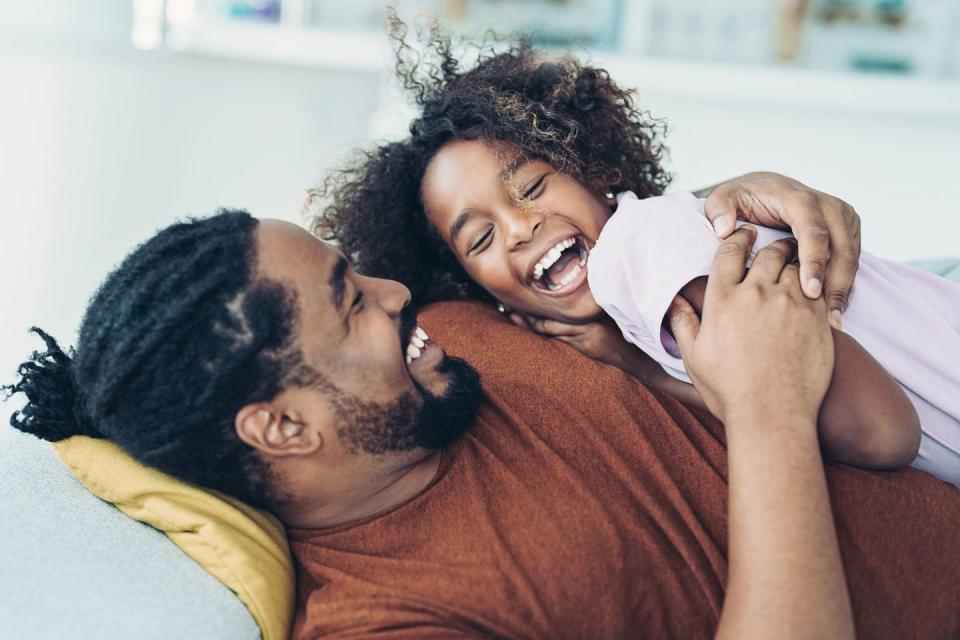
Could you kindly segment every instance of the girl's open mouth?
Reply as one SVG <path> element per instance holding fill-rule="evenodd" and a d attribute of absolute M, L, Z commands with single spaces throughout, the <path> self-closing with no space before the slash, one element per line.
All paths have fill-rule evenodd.
<path fill-rule="evenodd" d="M 563 295 L 576 289 L 585 279 L 587 269 L 586 265 L 589 252 L 586 240 L 583 236 L 578 235 L 564 239 L 557 243 L 546 252 L 535 265 L 532 273 L 531 286 L 537 291 L 551 295 Z"/>

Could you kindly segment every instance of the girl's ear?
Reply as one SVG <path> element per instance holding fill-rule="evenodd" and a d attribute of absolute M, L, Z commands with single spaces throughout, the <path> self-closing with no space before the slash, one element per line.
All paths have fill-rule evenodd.
<path fill-rule="evenodd" d="M 594 179 L 587 185 L 597 199 L 604 203 L 609 207 L 613 208 L 617 205 L 615 194 L 613 190 L 605 181 L 598 179 Z"/>

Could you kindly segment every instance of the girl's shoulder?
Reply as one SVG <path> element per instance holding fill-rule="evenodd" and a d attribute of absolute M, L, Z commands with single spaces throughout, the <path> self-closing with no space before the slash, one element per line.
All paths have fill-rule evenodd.
<path fill-rule="evenodd" d="M 673 241 L 683 238 L 688 241 L 693 237 L 715 237 L 708 219 L 704 215 L 703 200 L 688 192 L 678 192 L 641 199 L 632 192 L 623 192 L 617 196 L 618 204 L 617 208 L 604 227 L 598 240 L 598 246 L 608 243 L 635 242 L 638 236 L 648 237 L 652 234 L 664 240 Z"/>

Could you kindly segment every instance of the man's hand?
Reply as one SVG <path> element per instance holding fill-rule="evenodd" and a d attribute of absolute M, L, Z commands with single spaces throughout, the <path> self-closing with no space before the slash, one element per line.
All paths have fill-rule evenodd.
<path fill-rule="evenodd" d="M 791 229 L 799 244 L 800 276 L 804 292 L 808 298 L 817 298 L 824 291 L 833 326 L 840 329 L 840 315 L 846 308 L 858 265 L 860 250 L 860 218 L 852 206 L 837 198 L 810 188 L 795 180 L 770 172 L 750 173 L 715 187 L 706 199 L 705 212 L 721 239 L 730 236 L 737 218 L 765 226 Z"/>
<path fill-rule="evenodd" d="M 796 252 L 795 242 L 783 239 L 759 251 L 745 278 L 745 262 L 755 238 L 755 228 L 745 227 L 734 232 L 717 250 L 707 283 L 701 320 L 690 304 L 680 296 L 675 297 L 669 312 L 670 323 L 687 371 L 711 412 L 727 424 L 733 414 L 750 410 L 755 417 L 760 408 L 771 416 L 806 417 L 815 428 L 817 415 L 832 374 L 834 354 L 824 299 L 807 299 L 801 291 L 798 268 L 790 263 Z"/>

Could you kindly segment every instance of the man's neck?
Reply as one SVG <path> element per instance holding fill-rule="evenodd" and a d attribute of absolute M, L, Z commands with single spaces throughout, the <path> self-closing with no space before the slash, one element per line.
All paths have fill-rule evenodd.
<path fill-rule="evenodd" d="M 377 485 L 352 492 L 331 501 L 328 496 L 311 501 L 299 501 L 281 509 L 278 514 L 287 527 L 313 529 L 325 529 L 366 519 L 388 511 L 408 501 L 423 492 L 437 475 L 443 455 L 442 451 L 431 451 L 426 455 L 387 473 Z"/>

